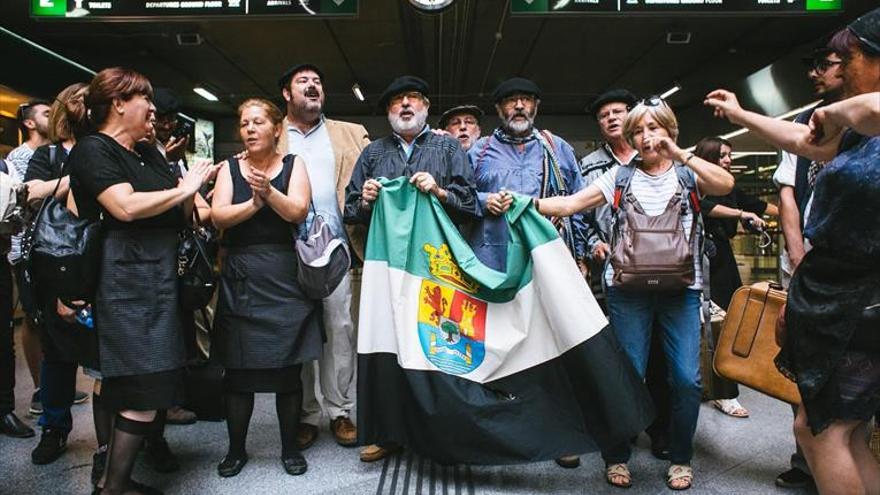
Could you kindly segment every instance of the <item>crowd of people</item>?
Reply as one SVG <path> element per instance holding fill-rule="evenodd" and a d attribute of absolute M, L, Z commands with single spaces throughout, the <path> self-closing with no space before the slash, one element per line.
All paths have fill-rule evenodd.
<path fill-rule="evenodd" d="M 656 419 L 648 429 L 653 456 L 668 461 L 667 486 L 678 491 L 693 486 L 694 437 L 704 393 L 699 363 L 707 300 L 725 309 L 741 282 L 730 240 L 741 231 L 765 228 L 766 216 L 778 216 L 786 245 L 782 266 L 789 299 L 779 324 L 782 347 L 776 365 L 798 385 L 803 401 L 794 410 L 793 431 L 799 448 L 776 484 L 793 488 L 814 482 L 822 494 L 880 494 L 880 468 L 867 445 L 867 428 L 880 406 L 880 143 L 880 8 L 852 22 L 806 60 L 819 105 L 789 122 L 742 109 L 733 93 L 716 89 L 704 101 L 716 116 L 748 129 L 784 153 L 773 180 L 780 190 L 778 207 L 739 190 L 730 171 L 733 145 L 711 135 L 687 150 L 678 145 L 679 123 L 671 107 L 659 96 L 640 98 L 621 88 L 600 95 L 589 108 L 605 141 L 580 161 L 566 140 L 536 124 L 542 93 L 536 82 L 516 76 L 499 84 L 492 96 L 499 124 L 484 134 L 488 119 L 480 107 L 466 104 L 445 110 L 436 129 L 428 125 L 431 92 L 428 83 L 416 76 L 396 77 L 378 99 L 391 127 L 387 136 L 372 140 L 363 126 L 325 117 L 324 75 L 318 65 L 298 64 L 278 79 L 286 112 L 262 97 L 247 99 L 237 109 L 242 152 L 219 163 L 184 159 L 187 138 L 176 133 L 178 104 L 174 95 L 131 69 L 109 68 L 60 92 L 52 101 L 31 101 L 18 111 L 24 142 L 5 157 L 4 171 L 27 185 L 34 205 L 53 197 L 80 218 L 101 223 L 101 252 L 95 292 L 86 309 L 30 279 L 20 234 L 10 237 L 9 263 L 0 263 L 0 433 L 26 439 L 36 433 L 14 414 L 13 274 L 23 312 L 22 343 L 35 388 L 30 413 L 38 415 L 42 436 L 32 455 L 33 464 L 49 464 L 63 455 L 72 425 L 71 407 L 90 398 L 75 388 L 78 366 L 96 381 L 91 395 L 96 442 L 92 476 L 96 494 L 156 493 L 130 478 L 137 454 L 144 447 L 154 468 L 165 473 L 180 468 L 163 435 L 166 422 L 193 423 L 195 415 L 184 409 L 184 370 L 198 355 L 194 314 L 181 308 L 178 292 L 178 247 L 181 231 L 198 220 L 222 231 L 219 286 L 211 339 L 211 360 L 222 365 L 228 450 L 216 468 L 220 477 L 235 477 L 248 463 L 246 440 L 256 393 L 274 393 L 280 432 L 280 459 L 285 473 L 301 476 L 309 467 L 302 452 L 315 442 L 325 413 L 335 442 L 346 447 L 359 445 L 355 406 L 359 272 L 373 207 L 382 194 L 382 178 L 406 177 L 415 188 L 436 198 L 485 266 L 503 271 L 507 262 L 507 213 L 517 195 L 533 198 L 533 207 L 552 222 L 612 323 L 613 334 L 654 400 Z M 322 301 L 308 297 L 298 281 L 294 240 L 319 215 L 349 247 L 355 262 L 340 284 Z M 621 488 L 638 481 L 628 467 L 633 444 L 626 438 L 601 449 L 607 483 Z M 717 377 L 711 399 L 718 411 L 739 419 L 750 414 L 737 400 L 737 384 Z M 403 447 L 390 440 L 361 447 L 360 460 L 372 463 Z M 555 459 L 561 467 L 578 467 L 580 451 Z"/>

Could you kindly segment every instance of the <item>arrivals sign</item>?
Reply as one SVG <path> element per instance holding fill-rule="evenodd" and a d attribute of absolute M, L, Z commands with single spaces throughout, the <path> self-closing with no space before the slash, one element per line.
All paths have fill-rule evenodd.
<path fill-rule="evenodd" d="M 358 0 L 31 0 L 31 16 L 38 19 L 68 18 L 84 20 L 128 20 L 164 18 L 188 18 L 205 17 L 218 18 L 238 16 L 348 16 L 358 15 Z"/>
<path fill-rule="evenodd" d="M 598 14 L 631 13 L 698 14 L 722 14 L 726 13 L 737 14 L 789 14 L 839 12 L 843 10 L 843 0 L 511 0 L 511 11 L 514 14 Z"/>

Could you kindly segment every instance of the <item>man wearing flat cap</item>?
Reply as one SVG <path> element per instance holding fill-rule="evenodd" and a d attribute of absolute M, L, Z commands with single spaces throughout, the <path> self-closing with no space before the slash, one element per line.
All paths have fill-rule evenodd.
<path fill-rule="evenodd" d="M 540 90 L 534 82 L 523 78 L 513 78 L 501 83 L 492 94 L 501 124 L 492 134 L 479 139 L 469 151 L 469 158 L 474 169 L 480 209 L 484 221 L 470 235 L 470 242 L 480 260 L 492 268 L 503 271 L 506 266 L 506 253 L 507 225 L 501 215 L 511 206 L 512 200 L 511 192 L 538 198 L 572 194 L 582 188 L 582 181 L 573 149 L 565 140 L 545 130 L 540 132 L 534 124 L 540 102 Z M 582 216 L 578 214 L 566 219 L 551 219 L 557 226 L 563 239 L 576 260 L 584 257 L 584 227 Z"/>
<path fill-rule="evenodd" d="M 279 146 L 282 152 L 301 156 L 305 162 L 309 177 L 315 211 L 310 213 L 303 227 L 307 227 L 317 213 L 321 215 L 336 236 L 345 239 L 359 258 L 363 259 L 364 229 L 345 229 L 343 222 L 344 193 L 361 150 L 370 143 L 368 133 L 362 125 L 328 119 L 324 116 L 323 107 L 325 99 L 323 73 L 316 65 L 305 63 L 293 66 L 279 78 L 279 87 L 288 107 Z M 357 441 L 357 430 L 349 416 L 354 404 L 356 345 L 355 319 L 357 300 L 352 294 L 359 294 L 360 270 L 355 269 L 344 278 L 334 292 L 322 301 L 323 317 L 326 340 L 320 361 L 303 366 L 302 378 L 304 391 L 302 413 L 297 433 L 298 448 L 305 449 L 312 445 L 318 437 L 318 424 L 324 410 L 330 418 L 330 429 L 337 443 L 343 446 L 354 446 Z M 319 404 L 315 388 L 320 386 L 323 403 Z"/>
<path fill-rule="evenodd" d="M 458 140 L 463 150 L 467 152 L 481 136 L 480 120 L 484 114 L 480 108 L 474 105 L 461 105 L 449 109 L 441 115 L 438 125 L 439 128 L 444 130 L 451 136 Z"/>
<path fill-rule="evenodd" d="M 615 165 L 627 165 L 636 153 L 623 136 L 623 123 L 628 112 L 636 104 L 636 97 L 626 89 L 612 89 L 598 96 L 590 106 L 590 114 L 595 118 L 604 141 L 598 148 L 582 159 L 579 165 L 585 188 Z M 587 236 L 586 252 L 590 268 L 590 286 L 599 303 L 604 307 L 604 293 L 601 279 L 604 272 L 604 263 L 609 250 L 611 215 L 611 205 L 603 205 L 584 214 Z"/>
<path fill-rule="evenodd" d="M 373 142 L 363 150 L 355 166 L 346 194 L 344 215 L 346 223 L 369 225 L 373 204 L 381 192 L 381 185 L 376 179 L 382 177 L 392 179 L 403 176 L 422 191 L 436 196 L 453 222 L 461 224 L 476 220 L 478 207 L 472 172 L 466 155 L 457 141 L 451 137 L 434 133 L 426 123 L 430 104 L 428 97 L 428 84 L 417 76 L 403 76 L 394 80 L 382 94 L 379 100 L 379 108 L 386 113 L 393 133 Z M 392 445 L 370 445 L 361 450 L 360 459 L 365 462 L 379 461 L 395 449 Z"/>

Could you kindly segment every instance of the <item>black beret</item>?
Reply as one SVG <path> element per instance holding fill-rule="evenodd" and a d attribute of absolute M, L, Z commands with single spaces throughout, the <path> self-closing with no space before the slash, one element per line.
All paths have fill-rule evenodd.
<path fill-rule="evenodd" d="M 439 121 L 438 126 L 441 129 L 447 126 L 449 121 L 453 116 L 461 114 L 468 114 L 474 116 L 479 124 L 479 122 L 484 113 L 478 106 L 472 105 L 460 105 L 449 109 L 442 114 Z"/>
<path fill-rule="evenodd" d="M 178 98 L 170 89 L 162 87 L 156 87 L 154 89 L 152 101 L 156 109 L 155 114 L 158 116 L 163 116 L 175 114 L 179 111 L 180 105 Z"/>
<path fill-rule="evenodd" d="M 324 78 L 324 74 L 316 65 L 308 63 L 303 63 L 292 66 L 279 78 L 278 83 L 280 90 L 288 87 L 294 75 L 301 71 L 308 70 L 314 71 L 320 78 L 323 82 Z"/>
<path fill-rule="evenodd" d="M 872 52 L 876 54 L 880 54 L 880 7 L 863 15 L 848 25 L 848 29 Z"/>
<path fill-rule="evenodd" d="M 624 103 L 629 109 L 635 106 L 637 99 L 635 95 L 626 89 L 612 89 L 598 96 L 591 104 L 589 108 L 591 114 L 595 117 L 601 108 L 603 106 L 609 103 Z"/>
<path fill-rule="evenodd" d="M 408 91 L 417 91 L 426 97 L 428 96 L 429 87 L 427 82 L 417 76 L 404 75 L 393 80 L 380 96 L 378 103 L 380 110 L 386 110 L 389 102 L 395 96 Z"/>
<path fill-rule="evenodd" d="M 496 103 L 500 103 L 504 99 L 512 95 L 519 94 L 534 95 L 535 98 L 541 99 L 541 89 L 532 81 L 523 77 L 513 77 L 498 85 L 498 86 L 492 94 L 492 100 Z"/>

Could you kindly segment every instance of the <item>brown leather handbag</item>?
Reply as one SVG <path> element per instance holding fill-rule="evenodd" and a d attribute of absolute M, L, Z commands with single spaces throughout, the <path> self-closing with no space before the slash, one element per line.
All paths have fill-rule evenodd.
<path fill-rule="evenodd" d="M 801 402 L 796 384 L 784 376 L 776 367 L 774 361 L 780 349 L 775 337 L 776 322 L 781 308 L 786 301 L 787 293 L 776 283 L 762 282 L 739 288 L 733 295 L 715 350 L 714 368 L 720 376 L 730 379 L 770 396 L 792 404 L 797 404 Z"/>

